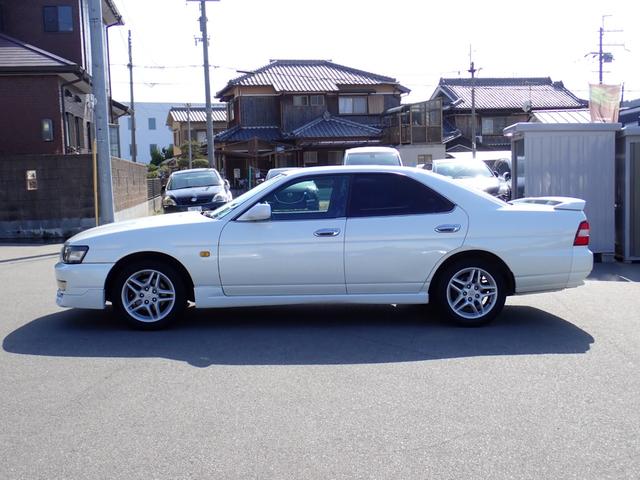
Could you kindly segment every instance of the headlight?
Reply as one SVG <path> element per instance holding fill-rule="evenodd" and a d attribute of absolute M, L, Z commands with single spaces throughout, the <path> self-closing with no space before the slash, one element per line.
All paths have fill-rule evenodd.
<path fill-rule="evenodd" d="M 82 262 L 89 248 L 88 246 L 76 245 L 65 245 L 62 250 L 62 262 L 69 264 L 78 264 Z"/>
<path fill-rule="evenodd" d="M 169 196 L 165 196 L 162 201 L 162 205 L 166 207 L 169 206 L 175 206 L 177 205 L 174 199 L 173 198 Z"/>
<path fill-rule="evenodd" d="M 219 193 L 214 196 L 212 201 L 215 202 L 226 202 L 227 200 L 227 194 L 225 193 Z"/>

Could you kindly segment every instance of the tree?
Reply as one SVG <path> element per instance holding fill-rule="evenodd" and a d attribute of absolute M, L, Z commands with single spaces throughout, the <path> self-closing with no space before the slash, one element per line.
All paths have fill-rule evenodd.
<path fill-rule="evenodd" d="M 174 157 L 174 150 L 173 144 L 170 144 L 170 145 L 164 148 L 162 148 L 162 154 L 165 160 L 169 159 Z"/>
<path fill-rule="evenodd" d="M 159 166 L 161 162 L 165 160 L 165 159 L 162 153 L 156 148 L 155 148 L 151 150 L 151 159 L 150 164 L 154 165 Z"/>

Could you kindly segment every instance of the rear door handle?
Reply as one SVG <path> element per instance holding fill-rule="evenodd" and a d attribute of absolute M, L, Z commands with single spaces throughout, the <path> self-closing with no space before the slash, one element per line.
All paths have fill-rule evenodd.
<path fill-rule="evenodd" d="M 436 227 L 435 226 L 435 231 L 439 233 L 455 233 L 459 231 L 462 225 L 458 224 L 444 224 Z"/>
<path fill-rule="evenodd" d="M 326 229 L 321 229 L 314 232 L 314 235 L 318 237 L 334 237 L 339 235 L 340 233 L 340 229 L 334 228 L 324 228 Z"/>

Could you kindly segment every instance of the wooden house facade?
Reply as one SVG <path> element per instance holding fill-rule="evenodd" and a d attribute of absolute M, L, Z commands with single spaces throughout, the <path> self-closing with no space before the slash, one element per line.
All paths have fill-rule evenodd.
<path fill-rule="evenodd" d="M 549 77 L 529 77 L 525 78 L 475 78 L 473 86 L 471 78 L 441 78 L 438 86 L 431 97 L 432 100 L 441 99 L 443 103 L 443 125 L 445 132 L 444 139 L 447 151 L 471 151 L 472 118 L 471 105 L 472 89 L 475 90 L 476 130 L 476 144 L 478 150 L 510 150 L 510 140 L 503 135 L 504 128 L 516 123 L 529 121 L 532 113 L 539 110 L 572 109 L 583 109 L 587 104 L 567 89 L 560 80 L 555 82 Z"/>
<path fill-rule="evenodd" d="M 252 180 L 261 177 L 271 168 L 292 166 L 296 167 L 339 164 L 345 149 L 357 146 L 380 145 L 383 141 L 383 112 L 401 105 L 401 96 L 410 91 L 395 79 L 336 64 L 325 60 L 274 60 L 267 65 L 230 81 L 216 96 L 227 105 L 227 117 L 228 129 L 216 135 L 216 156 L 224 166 L 225 173 L 232 182 L 246 180 L 251 172 Z"/>

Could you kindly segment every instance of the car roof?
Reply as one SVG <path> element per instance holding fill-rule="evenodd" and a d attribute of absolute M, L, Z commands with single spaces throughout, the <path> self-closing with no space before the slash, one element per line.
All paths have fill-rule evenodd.
<path fill-rule="evenodd" d="M 385 152 L 389 152 L 398 153 L 397 149 L 390 147 L 386 147 L 376 146 L 374 147 L 358 147 L 347 149 L 344 153 L 366 153 Z"/>

